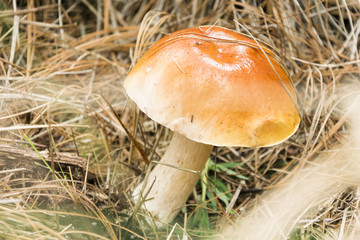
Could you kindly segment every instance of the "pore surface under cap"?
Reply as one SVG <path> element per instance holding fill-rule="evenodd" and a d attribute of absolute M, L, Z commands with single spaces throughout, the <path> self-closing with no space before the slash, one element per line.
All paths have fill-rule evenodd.
<path fill-rule="evenodd" d="M 278 143 L 289 137 L 296 130 L 300 120 L 296 105 L 295 91 L 290 79 L 279 63 L 275 61 L 271 54 L 267 55 L 274 67 L 273 69 L 255 41 L 241 34 L 224 28 L 211 26 L 203 26 L 179 31 L 165 37 L 156 43 L 139 61 L 133 68 L 125 80 L 124 85 L 127 93 L 130 97 L 149 117 L 171 129 L 178 132 L 195 141 L 218 146 L 266 146 Z"/>

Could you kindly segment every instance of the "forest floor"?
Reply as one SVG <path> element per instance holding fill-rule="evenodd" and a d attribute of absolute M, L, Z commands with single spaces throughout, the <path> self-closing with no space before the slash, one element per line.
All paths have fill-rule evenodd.
<path fill-rule="evenodd" d="M 193 0 L 189 1 L 151 0 L 141 1 L 101 0 L 52 1 L 46 0 L 10 1 L 0 0 L 0 239 L 221 239 L 221 226 L 233 224 L 234 220 L 256 206 L 259 195 L 277 187 L 282 180 L 332 146 L 344 144 L 349 140 L 348 115 L 338 107 L 338 92 L 360 82 L 360 3 L 356 1 L 269 1 Z M 150 216 L 135 206 L 130 193 L 144 176 L 148 165 L 124 129 L 132 134 L 143 151 L 155 161 L 163 155 L 172 136 L 171 131 L 157 124 L 136 108 L 124 91 L 123 82 L 132 66 L 152 44 L 168 33 L 199 25 L 217 25 L 245 33 L 249 32 L 256 38 L 266 42 L 280 54 L 297 90 L 302 120 L 298 131 L 284 143 L 267 148 L 216 147 L 199 182 L 182 211 L 172 224 L 158 227 Z M 357 185 L 353 185 L 329 197 L 327 203 L 321 203 L 308 219 L 300 219 L 292 226 L 290 239 L 321 239 L 333 229 L 349 224 L 358 214 L 357 204 L 360 192 Z"/>

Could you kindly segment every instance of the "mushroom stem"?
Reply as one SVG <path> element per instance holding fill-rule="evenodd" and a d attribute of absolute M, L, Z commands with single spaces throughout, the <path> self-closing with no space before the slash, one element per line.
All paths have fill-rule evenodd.
<path fill-rule="evenodd" d="M 193 141 L 175 132 L 174 135 L 166 152 L 157 166 L 153 169 L 148 178 L 144 189 L 142 193 L 141 192 L 144 183 L 142 183 L 135 189 L 133 194 L 134 198 L 138 198 L 139 194 L 143 196 L 147 194 L 143 207 L 149 211 L 152 215 L 164 223 L 168 223 L 173 220 L 184 205 L 190 194 L 194 188 L 205 165 L 211 153 L 213 146 Z"/>

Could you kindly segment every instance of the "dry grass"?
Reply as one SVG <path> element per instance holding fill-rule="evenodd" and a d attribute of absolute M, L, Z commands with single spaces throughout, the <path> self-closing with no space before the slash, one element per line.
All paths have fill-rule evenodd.
<path fill-rule="evenodd" d="M 360 4 L 355 1 L 249 1 L 211 0 L 173 1 L 166 0 L 130 1 L 111 0 L 99 1 L 78 0 L 71 4 L 66 1 L 29 1 L 18 3 L 0 0 L 0 144 L 34 152 L 25 138 L 25 134 L 39 151 L 49 149 L 48 162 L 57 173 L 51 173 L 42 162 L 20 157 L 0 161 L 0 238 L 11 239 L 16 236 L 20 239 L 52 238 L 95 239 L 126 239 L 134 230 L 140 239 L 161 239 L 182 237 L 186 239 L 211 238 L 219 237 L 212 230 L 221 225 L 218 221 L 231 221 L 233 216 L 244 214 L 257 204 L 259 192 L 277 188 L 284 177 L 302 169 L 316 156 L 333 146 L 346 144 L 349 139 L 346 112 L 337 107 L 339 89 L 351 88 L 352 84 L 359 84 L 360 74 L 359 44 L 360 26 Z M 279 53 L 288 68 L 299 94 L 302 122 L 298 132 L 287 142 L 271 148 L 216 148 L 211 158 L 218 164 L 236 162 L 231 166 L 219 171 L 209 165 L 201 183 L 188 202 L 189 206 L 178 219 L 178 223 L 160 230 L 150 221 L 145 221 L 133 214 L 134 206 L 129 199 L 131 188 L 138 180 L 139 173 L 145 173 L 146 163 L 139 151 L 126 135 L 123 128 L 102 96 L 109 102 L 126 127 L 136 139 L 150 160 L 157 160 L 164 152 L 171 136 L 169 130 L 162 128 L 135 109 L 123 91 L 122 82 L 128 71 L 149 46 L 166 34 L 179 29 L 206 24 L 223 26 L 245 33 L 250 32 L 255 37 L 266 42 Z M 343 189 L 320 204 L 323 208 L 306 219 L 317 219 L 310 223 L 300 218 L 294 230 L 305 234 L 301 237 L 293 235 L 293 239 L 309 239 L 310 235 L 317 234 L 323 238 L 338 234 L 337 229 L 352 223 L 349 219 L 357 217 L 358 186 Z M 83 159 L 83 166 L 76 166 L 60 163 L 54 159 L 61 153 L 68 153 Z M 221 184 L 229 191 L 222 194 L 209 185 Z M 329 206 L 338 211 L 329 214 Z"/>
<path fill-rule="evenodd" d="M 344 110 L 344 117 L 349 117 L 352 121 L 351 133 L 347 135 L 348 140 L 343 144 L 338 144 L 320 152 L 308 160 L 303 168 L 301 164 L 277 185 L 256 200 L 255 207 L 240 218 L 235 230 L 226 230 L 230 234 L 227 239 L 231 239 L 232 231 L 242 235 L 242 239 L 281 239 L 292 235 L 309 239 L 313 238 L 318 239 L 355 239 L 359 238 L 359 180 L 360 168 L 359 159 L 360 134 L 358 124 L 360 113 L 360 94 L 358 86 L 354 85 L 352 90 L 346 90 L 347 107 L 343 105 L 337 110 Z M 300 228 L 302 232 L 293 232 L 295 226 Z M 332 231 L 333 236 L 329 235 Z"/>

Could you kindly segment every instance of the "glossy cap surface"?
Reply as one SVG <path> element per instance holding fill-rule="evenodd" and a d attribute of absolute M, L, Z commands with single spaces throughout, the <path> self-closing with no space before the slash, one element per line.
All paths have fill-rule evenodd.
<path fill-rule="evenodd" d="M 267 146 L 282 142 L 294 133 L 299 125 L 300 119 L 296 104 L 296 96 L 294 87 L 287 73 L 275 59 L 274 55 L 262 44 L 268 59 L 255 41 L 241 34 L 225 28 L 212 26 L 202 26 L 178 31 L 163 38 L 150 48 L 133 68 L 125 80 L 124 85 L 127 93 L 143 112 L 155 121 L 195 141 L 218 146 Z"/>

